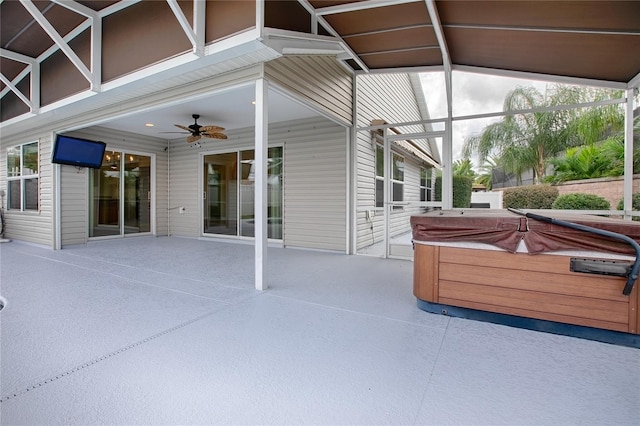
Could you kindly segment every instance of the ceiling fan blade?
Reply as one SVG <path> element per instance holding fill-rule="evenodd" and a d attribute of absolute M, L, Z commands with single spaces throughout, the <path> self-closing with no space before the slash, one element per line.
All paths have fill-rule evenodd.
<path fill-rule="evenodd" d="M 221 133 L 203 133 L 202 136 L 204 136 L 208 138 L 219 139 L 227 139 L 227 137 L 225 134 Z"/>
<path fill-rule="evenodd" d="M 217 126 L 201 126 L 200 129 L 201 132 L 211 132 L 209 133 L 217 132 L 221 132 L 225 130 L 224 128 Z"/>
<path fill-rule="evenodd" d="M 193 135 L 186 138 L 186 139 L 188 143 L 192 143 L 200 139 L 202 137 L 198 135 Z"/>
<path fill-rule="evenodd" d="M 193 132 L 191 131 L 193 130 L 188 127 L 182 125 L 176 124 L 173 125 L 175 126 L 186 131 L 190 133 Z"/>

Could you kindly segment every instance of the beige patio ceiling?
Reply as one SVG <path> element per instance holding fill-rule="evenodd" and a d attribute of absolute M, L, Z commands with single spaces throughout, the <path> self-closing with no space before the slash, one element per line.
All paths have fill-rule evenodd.
<path fill-rule="evenodd" d="M 479 68 L 541 74 L 555 76 L 623 83 L 629 83 L 640 74 L 640 1 L 566 1 L 562 0 L 534 1 L 370 0 L 307 0 L 315 13 L 339 35 L 369 70 L 378 70 L 409 67 L 423 67 L 446 66 L 442 54 L 448 55 L 452 69 Z M 444 43 L 439 43 L 437 35 L 440 30 Z M 429 14 L 429 5 L 433 6 L 433 12 Z"/>

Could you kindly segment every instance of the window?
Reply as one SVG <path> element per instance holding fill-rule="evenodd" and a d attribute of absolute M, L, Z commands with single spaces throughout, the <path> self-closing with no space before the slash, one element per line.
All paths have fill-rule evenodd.
<path fill-rule="evenodd" d="M 421 167 L 420 172 L 420 201 L 432 201 L 432 168 L 427 168 Z"/>
<path fill-rule="evenodd" d="M 38 154 L 39 156 L 38 142 L 34 142 L 9 148 L 7 152 L 7 189 L 8 196 L 7 205 L 9 210 L 38 210 Z"/>
<path fill-rule="evenodd" d="M 404 199 L 404 167 L 405 165 L 403 157 L 397 154 L 393 153 L 392 156 L 392 176 L 391 180 L 392 188 L 393 202 L 402 202 Z M 402 209 L 402 206 L 394 206 L 393 209 Z"/>
<path fill-rule="evenodd" d="M 376 175 L 375 180 L 375 195 L 376 207 L 384 207 L 384 151 L 382 146 L 376 144 L 376 158 L 375 171 Z"/>
<path fill-rule="evenodd" d="M 404 199 L 404 158 L 398 154 L 392 153 L 392 173 L 391 177 L 392 197 L 392 202 L 402 202 Z M 375 181 L 375 193 L 376 207 L 384 207 L 384 151 L 382 145 L 376 145 L 376 163 L 375 170 L 376 174 Z M 402 209 L 402 206 L 394 206 L 393 209 Z"/>

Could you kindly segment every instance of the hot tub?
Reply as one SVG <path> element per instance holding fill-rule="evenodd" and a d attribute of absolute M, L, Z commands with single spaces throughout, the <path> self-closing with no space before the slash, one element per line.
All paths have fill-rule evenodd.
<path fill-rule="evenodd" d="M 550 331 L 557 324 L 559 333 L 585 335 L 582 327 L 631 335 L 631 345 L 639 344 L 640 317 L 638 313 L 640 302 L 638 286 L 634 284 L 627 295 L 622 293 L 634 281 L 622 276 L 606 275 L 618 270 L 628 270 L 635 259 L 634 248 L 623 241 L 521 216 L 506 210 L 452 210 L 431 212 L 411 217 L 414 246 L 414 292 L 420 308 L 428 311 L 508 323 Z M 625 235 L 640 242 L 640 223 L 608 218 L 552 212 L 551 216 L 559 220 Z"/>

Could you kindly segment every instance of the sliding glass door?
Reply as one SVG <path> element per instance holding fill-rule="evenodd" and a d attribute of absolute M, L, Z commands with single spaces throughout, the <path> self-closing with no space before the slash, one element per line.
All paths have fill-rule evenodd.
<path fill-rule="evenodd" d="M 104 156 L 101 168 L 90 171 L 89 196 L 89 237 L 121 236 L 127 234 L 151 233 L 151 205 L 152 191 L 151 187 L 152 165 L 152 156 L 129 153 L 120 151 L 107 151 Z"/>
<path fill-rule="evenodd" d="M 204 185 L 203 234 L 231 235 L 246 237 L 254 237 L 254 199 L 255 177 L 254 150 L 242 150 L 228 153 L 205 155 L 203 167 Z M 282 239 L 282 146 L 268 149 L 268 238 L 275 239 Z"/>

